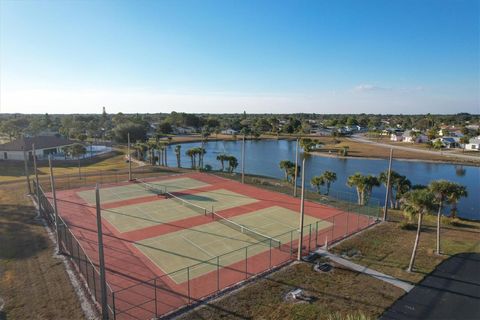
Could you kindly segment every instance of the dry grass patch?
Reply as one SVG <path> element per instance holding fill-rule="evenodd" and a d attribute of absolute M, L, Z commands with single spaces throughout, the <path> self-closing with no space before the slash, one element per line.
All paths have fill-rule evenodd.
<path fill-rule="evenodd" d="M 0 297 L 5 300 L 4 314 L 0 314 L 0 318 L 11 319 L 80 319 L 84 318 L 81 308 L 65 270 L 62 261 L 53 257 L 54 248 L 41 222 L 34 218 L 36 213 L 28 198 L 24 194 L 25 187 L 21 184 L 13 184 L 6 186 L 0 187 Z"/>
<path fill-rule="evenodd" d="M 221 299 L 200 307 L 193 311 L 179 318 L 182 319 L 332 319 L 344 319 L 349 315 L 364 315 L 366 319 L 375 319 L 394 301 L 403 294 L 402 290 L 370 277 L 336 266 L 331 273 L 321 274 L 313 271 L 311 264 L 297 263 L 277 272 Z M 289 302 L 284 300 L 285 295 L 290 291 L 300 287 L 314 297 L 314 302 L 308 303 Z"/>

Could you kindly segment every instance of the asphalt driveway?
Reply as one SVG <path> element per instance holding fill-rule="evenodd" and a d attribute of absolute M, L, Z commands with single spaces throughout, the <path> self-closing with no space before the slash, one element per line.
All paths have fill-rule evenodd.
<path fill-rule="evenodd" d="M 382 315 L 380 319 L 387 320 L 420 319 L 457 319 L 461 320 L 474 319 L 480 319 L 480 253 L 462 253 L 451 257 L 442 263 L 429 275 L 411 291 L 398 300 Z"/>

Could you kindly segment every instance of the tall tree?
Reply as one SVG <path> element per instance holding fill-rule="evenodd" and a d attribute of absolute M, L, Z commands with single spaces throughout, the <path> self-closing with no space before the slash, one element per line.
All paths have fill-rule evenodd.
<path fill-rule="evenodd" d="M 326 184 L 327 192 L 326 190 L 326 195 L 329 195 L 330 188 L 332 183 L 333 183 L 337 180 L 337 176 L 335 172 L 330 171 L 326 170 L 328 171 L 324 171 L 324 173 L 320 176 L 322 176 Z"/>
<path fill-rule="evenodd" d="M 361 174 L 357 172 L 353 175 L 349 176 L 347 180 L 347 186 L 356 188 L 358 203 L 359 205 L 363 205 L 364 194 L 366 186 L 366 184 L 365 177 Z"/>
<path fill-rule="evenodd" d="M 225 167 L 225 161 L 228 161 L 228 156 L 225 154 L 219 154 L 219 156 L 218 154 L 216 158 L 221 164 L 221 170 L 224 171 Z"/>
<path fill-rule="evenodd" d="M 467 189 L 465 186 L 461 185 L 457 185 L 453 187 L 451 191 L 447 197 L 447 201 L 451 206 L 450 217 L 455 218 L 456 218 L 457 210 L 457 204 L 460 199 L 460 198 L 469 196 L 468 195 Z"/>
<path fill-rule="evenodd" d="M 435 200 L 433 194 L 427 189 L 418 189 L 407 192 L 402 199 L 402 204 L 404 212 L 412 216 L 418 215 L 418 218 L 416 236 L 409 265 L 407 271 L 411 272 L 413 269 L 419 242 L 423 217 L 423 215 L 428 213 L 433 209 Z"/>
<path fill-rule="evenodd" d="M 72 157 L 77 158 L 78 162 L 78 168 L 79 180 L 81 177 L 81 165 L 80 161 L 81 157 L 82 156 L 86 153 L 86 149 L 84 145 L 77 143 L 75 143 L 68 149 Z"/>
<path fill-rule="evenodd" d="M 280 170 L 281 168 L 284 172 L 286 182 L 287 181 L 289 181 L 289 177 L 291 169 L 294 168 L 295 168 L 295 164 L 292 161 L 288 160 L 281 160 L 279 164 Z"/>
<path fill-rule="evenodd" d="M 174 151 L 175 149 L 175 153 L 177 160 L 177 167 L 180 168 L 181 166 L 181 145 L 176 145 Z"/>
<path fill-rule="evenodd" d="M 320 186 L 326 185 L 325 184 L 325 179 L 322 174 L 321 176 L 316 176 L 312 177 L 310 182 L 312 187 L 314 187 L 317 189 L 317 193 L 321 194 Z"/>

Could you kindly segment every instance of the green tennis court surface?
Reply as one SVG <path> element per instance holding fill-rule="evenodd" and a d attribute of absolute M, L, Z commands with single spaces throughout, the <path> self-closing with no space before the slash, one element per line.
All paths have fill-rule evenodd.
<path fill-rule="evenodd" d="M 216 211 L 239 206 L 257 201 L 257 200 L 226 190 L 221 189 L 211 192 L 202 192 L 192 195 L 179 195 L 179 198 L 187 200 L 200 207 L 188 206 L 172 198 L 166 199 L 162 196 L 156 201 L 123 206 L 112 209 L 102 210 L 102 216 L 120 232 L 127 232 L 143 228 L 205 214 L 201 207 L 211 210 L 213 204 Z"/>
<path fill-rule="evenodd" d="M 242 248 L 249 246 L 247 253 L 247 258 L 269 250 L 271 245 L 267 241 L 259 244 L 259 240 L 232 228 L 217 221 L 210 223 L 144 240 L 138 242 L 134 245 L 153 262 L 173 279 L 177 283 L 187 282 L 188 277 L 192 279 L 216 270 L 217 266 L 217 256 L 220 256 L 218 261 L 221 266 L 227 266 L 246 259 L 246 252 Z M 288 243 L 292 240 L 290 231 L 295 230 L 298 225 L 298 213 L 284 208 L 275 206 L 231 218 L 231 220 L 273 238 L 285 232 L 281 243 Z M 305 215 L 305 226 L 319 220 Z M 319 225 L 319 229 L 327 227 L 331 224 L 323 220 Z M 186 270 L 173 272 L 191 265 L 188 275 Z M 298 232 L 294 231 L 293 240 L 298 239 Z"/>
<path fill-rule="evenodd" d="M 108 203 L 138 198 L 152 195 L 153 193 L 143 187 L 141 183 L 131 183 L 127 185 L 103 188 L 100 189 L 100 197 L 102 203 Z M 166 187 L 168 192 L 178 192 L 186 190 L 209 186 L 209 184 L 190 178 L 177 178 L 151 182 L 148 182 L 149 185 L 156 186 L 163 191 Z M 81 191 L 77 193 L 79 196 L 89 204 L 95 204 L 95 190 L 87 190 L 85 191 Z"/>

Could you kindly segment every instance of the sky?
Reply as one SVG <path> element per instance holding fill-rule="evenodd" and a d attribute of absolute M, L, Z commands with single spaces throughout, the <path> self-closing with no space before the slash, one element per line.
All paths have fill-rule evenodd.
<path fill-rule="evenodd" d="M 150 113 L 174 111 L 200 113 L 314 113 L 392 113 L 399 114 L 480 112 L 479 1 L 446 0 L 314 1 L 251 0 L 109 1 L 55 1 L 0 0 L 0 113 L 100 113 L 104 105 L 108 113 Z"/>

